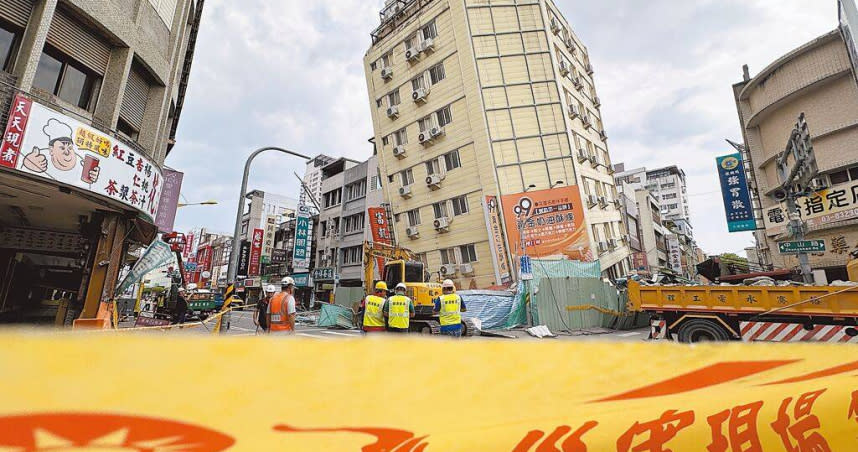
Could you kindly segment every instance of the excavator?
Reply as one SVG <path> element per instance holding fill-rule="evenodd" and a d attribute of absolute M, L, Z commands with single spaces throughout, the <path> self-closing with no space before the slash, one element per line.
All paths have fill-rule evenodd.
<path fill-rule="evenodd" d="M 426 269 L 424 265 L 411 250 L 397 246 L 376 242 L 365 241 L 363 246 L 365 269 L 365 289 L 367 294 L 371 294 L 376 281 L 384 281 L 390 289 L 403 282 L 408 289 L 407 296 L 413 300 L 415 309 L 415 317 L 411 319 L 410 326 L 411 331 L 423 334 L 440 334 L 440 325 L 438 316 L 434 314 L 434 298 L 441 296 L 442 291 L 440 282 L 430 282 L 431 275 Z M 474 336 L 478 334 L 478 329 L 472 320 L 463 318 L 463 336 Z M 378 264 L 381 268 L 379 273 L 380 279 L 375 279 L 375 269 Z"/>

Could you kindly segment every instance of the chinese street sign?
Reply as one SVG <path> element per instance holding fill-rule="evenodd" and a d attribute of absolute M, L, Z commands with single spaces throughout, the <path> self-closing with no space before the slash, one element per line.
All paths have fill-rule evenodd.
<path fill-rule="evenodd" d="M 530 256 L 520 256 L 520 275 L 522 280 L 533 280 L 532 264 Z"/>
<path fill-rule="evenodd" d="M 484 213 L 492 250 L 493 263 L 495 267 L 495 276 L 498 284 L 505 285 L 512 281 L 506 246 L 504 239 L 502 226 L 500 216 L 500 204 L 497 196 L 485 196 Z"/>
<path fill-rule="evenodd" d="M 297 273 L 291 275 L 295 283 L 295 287 L 309 287 L 311 284 L 310 277 L 310 273 Z"/>
<path fill-rule="evenodd" d="M 250 249 L 250 257 L 248 269 L 248 276 L 259 276 L 260 272 L 261 255 L 263 246 L 264 234 L 264 230 L 258 228 L 253 230 Z"/>
<path fill-rule="evenodd" d="M 677 274 L 682 274 L 682 254 L 679 240 L 676 235 L 670 235 L 667 239 L 669 258 L 670 269 Z"/>
<path fill-rule="evenodd" d="M 806 222 L 808 228 L 812 229 L 827 224 L 858 218 L 858 181 L 848 181 L 814 193 L 809 196 L 797 198 L 796 203 L 800 217 Z M 764 209 L 764 218 L 767 235 L 772 236 L 786 232 L 789 221 L 785 204 L 781 203 Z"/>
<path fill-rule="evenodd" d="M 740 153 L 736 153 L 720 157 L 716 159 L 729 232 L 754 231 L 756 227 L 750 195 L 747 185 L 746 177 Z"/>
<path fill-rule="evenodd" d="M 162 170 L 145 156 L 137 153 L 124 143 L 70 117 L 57 112 L 18 94 L 13 100 L 8 123 L 0 145 L 0 166 L 78 188 L 134 208 L 152 222 L 157 216 L 163 181 Z"/>
<path fill-rule="evenodd" d="M 791 241 L 778 243 L 779 253 L 784 254 L 815 253 L 824 252 L 826 249 L 824 240 L 804 240 L 802 241 Z"/>
<path fill-rule="evenodd" d="M 368 216 L 370 220 L 370 225 L 373 241 L 377 243 L 388 244 L 388 245 L 392 243 L 392 239 L 387 218 L 386 209 L 382 207 L 370 207 L 368 210 Z M 378 257 L 376 267 L 380 271 L 384 266 L 384 257 Z"/>
<path fill-rule="evenodd" d="M 293 261 L 292 265 L 295 270 L 308 270 L 310 266 L 310 262 L 312 250 L 312 230 L 311 232 L 312 219 L 306 206 L 301 206 L 296 217 L 295 234 L 293 252 Z"/>
<path fill-rule="evenodd" d="M 335 277 L 335 269 L 331 267 L 327 267 L 323 268 L 318 268 L 313 270 L 312 275 L 312 279 L 315 281 L 334 281 Z"/>

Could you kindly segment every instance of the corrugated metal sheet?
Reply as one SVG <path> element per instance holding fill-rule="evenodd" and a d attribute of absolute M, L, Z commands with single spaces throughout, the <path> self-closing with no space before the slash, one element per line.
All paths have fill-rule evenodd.
<path fill-rule="evenodd" d="M 2 0 L 0 3 L 0 17 L 20 27 L 26 27 L 28 21 L 34 4 L 34 0 Z"/>
<path fill-rule="evenodd" d="M 145 74 L 139 64 L 135 63 L 131 68 L 127 82 L 122 102 L 120 114 L 124 120 L 125 120 L 139 131 L 142 127 L 146 105 L 150 87 Z"/>
<path fill-rule="evenodd" d="M 545 278 L 538 282 L 535 297 L 534 324 L 545 324 L 553 331 L 571 331 L 598 327 L 623 329 L 641 325 L 641 316 L 625 316 L 621 317 L 593 309 L 579 310 L 568 310 L 567 306 L 581 306 L 592 305 L 603 309 L 620 313 L 626 313 L 626 299 L 625 294 L 618 292 L 616 288 L 598 278 L 585 278 L 569 277 L 567 278 Z"/>
<path fill-rule="evenodd" d="M 74 18 L 64 7 L 58 6 L 54 15 L 47 37 L 47 42 L 54 47 L 101 75 L 105 73 L 110 58 L 111 46 L 94 32 Z"/>

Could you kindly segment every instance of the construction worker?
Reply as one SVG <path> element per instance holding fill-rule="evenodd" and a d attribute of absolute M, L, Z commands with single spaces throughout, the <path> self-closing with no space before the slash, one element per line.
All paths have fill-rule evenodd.
<path fill-rule="evenodd" d="M 451 279 L 447 279 L 442 282 L 442 296 L 434 299 L 434 312 L 439 315 L 441 325 L 440 330 L 440 334 L 456 337 L 461 337 L 462 331 L 462 323 L 461 313 L 466 311 L 465 303 L 460 296 L 455 293 L 455 286 Z"/>
<path fill-rule="evenodd" d="M 399 283 L 394 287 L 395 295 L 389 298 L 385 303 L 383 307 L 384 316 L 388 319 L 388 331 L 396 333 L 408 333 L 409 329 L 410 319 L 414 317 L 415 313 L 414 306 L 412 300 L 405 295 L 407 291 L 407 286 L 403 283 Z"/>
<path fill-rule="evenodd" d="M 271 300 L 277 291 L 273 284 L 270 284 L 265 287 L 264 295 L 257 301 L 257 312 L 254 318 L 254 322 L 257 327 L 257 332 L 261 329 L 263 333 L 268 333 L 268 308 Z"/>
<path fill-rule="evenodd" d="M 365 333 L 372 332 L 381 332 L 385 331 L 385 319 L 383 313 L 383 309 L 386 302 L 386 298 L 388 289 L 385 281 L 378 281 L 375 286 L 375 291 L 374 295 L 369 295 L 361 302 L 361 306 L 363 313 L 363 330 Z"/>
<path fill-rule="evenodd" d="M 294 332 L 295 327 L 296 307 L 294 296 L 294 287 L 295 283 L 292 277 L 284 277 L 281 282 L 281 292 L 273 296 L 269 302 L 268 313 L 268 321 L 269 331 L 274 332 L 286 331 L 290 333 Z"/>

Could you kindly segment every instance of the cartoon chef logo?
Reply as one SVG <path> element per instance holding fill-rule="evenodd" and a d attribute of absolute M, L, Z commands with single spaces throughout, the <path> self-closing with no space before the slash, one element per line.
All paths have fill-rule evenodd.
<path fill-rule="evenodd" d="M 54 179 L 58 179 L 61 172 L 66 172 L 74 170 L 79 162 L 82 168 L 81 181 L 91 184 L 96 182 L 100 173 L 99 160 L 91 156 L 82 157 L 75 152 L 75 147 L 72 138 L 72 127 L 52 117 L 42 129 L 48 140 L 48 148 L 41 148 L 34 146 L 31 152 L 25 156 L 23 163 L 24 168 L 35 173 L 43 174 Z"/>

